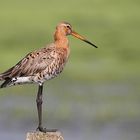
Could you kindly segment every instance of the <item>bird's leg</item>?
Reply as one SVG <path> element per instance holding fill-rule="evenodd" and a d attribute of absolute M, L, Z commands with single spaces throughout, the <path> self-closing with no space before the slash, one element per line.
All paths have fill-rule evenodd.
<path fill-rule="evenodd" d="M 56 129 L 47 129 L 42 127 L 42 103 L 43 103 L 42 99 L 43 85 L 44 84 L 40 85 L 39 84 L 38 91 L 36 101 L 37 105 L 38 117 L 39 123 L 37 129 L 38 130 L 42 132 L 55 132 L 58 130 Z"/>
<path fill-rule="evenodd" d="M 37 130 L 41 131 L 42 132 L 46 132 L 47 131 L 45 127 L 44 129 L 42 126 L 42 103 L 43 103 L 42 99 L 43 85 L 44 84 L 40 85 L 39 86 L 36 100 L 37 105 L 38 117 L 39 122 Z"/>

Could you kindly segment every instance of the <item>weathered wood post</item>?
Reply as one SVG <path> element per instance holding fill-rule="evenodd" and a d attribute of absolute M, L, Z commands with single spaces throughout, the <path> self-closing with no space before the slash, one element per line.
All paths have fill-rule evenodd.
<path fill-rule="evenodd" d="M 57 131 L 55 132 L 45 132 L 47 133 L 39 132 L 28 132 L 27 135 L 26 140 L 64 140 L 64 139 L 61 134 L 61 132 Z"/>

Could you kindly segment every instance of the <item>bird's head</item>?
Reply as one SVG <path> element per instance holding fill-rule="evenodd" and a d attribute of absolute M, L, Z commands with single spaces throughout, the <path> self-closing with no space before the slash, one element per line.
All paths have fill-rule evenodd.
<path fill-rule="evenodd" d="M 72 32 L 72 27 L 69 23 L 65 22 L 62 22 L 58 24 L 56 28 L 56 30 L 62 31 L 60 32 L 63 33 L 65 35 L 70 35 Z"/>
<path fill-rule="evenodd" d="M 70 35 L 71 35 L 89 44 L 95 47 L 96 48 L 98 47 L 92 43 L 82 36 L 73 30 L 71 24 L 70 24 L 66 22 L 62 22 L 58 24 L 56 28 L 56 31 L 59 31 L 57 30 L 61 31 L 61 34 L 62 32 L 65 36 Z"/>

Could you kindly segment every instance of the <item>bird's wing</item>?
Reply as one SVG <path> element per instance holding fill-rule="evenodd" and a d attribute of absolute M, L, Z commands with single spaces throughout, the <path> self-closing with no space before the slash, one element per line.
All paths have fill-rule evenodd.
<path fill-rule="evenodd" d="M 51 44 L 50 47 L 43 48 L 37 51 L 32 52 L 28 54 L 19 62 L 13 67 L 8 70 L 0 75 L 1 79 L 3 80 L 15 77 L 30 76 L 34 75 L 40 72 L 41 71 L 42 71 L 50 64 L 54 61 L 54 59 L 53 55 L 51 55 L 55 48 L 56 47 L 52 47 L 53 44 Z"/>

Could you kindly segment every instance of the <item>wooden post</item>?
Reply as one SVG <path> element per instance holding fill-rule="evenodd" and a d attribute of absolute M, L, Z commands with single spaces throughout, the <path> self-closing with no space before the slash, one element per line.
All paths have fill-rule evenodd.
<path fill-rule="evenodd" d="M 64 139 L 59 131 L 55 131 L 57 132 L 45 132 L 47 133 L 39 132 L 29 132 L 28 131 L 27 136 L 26 140 L 64 140 Z"/>

